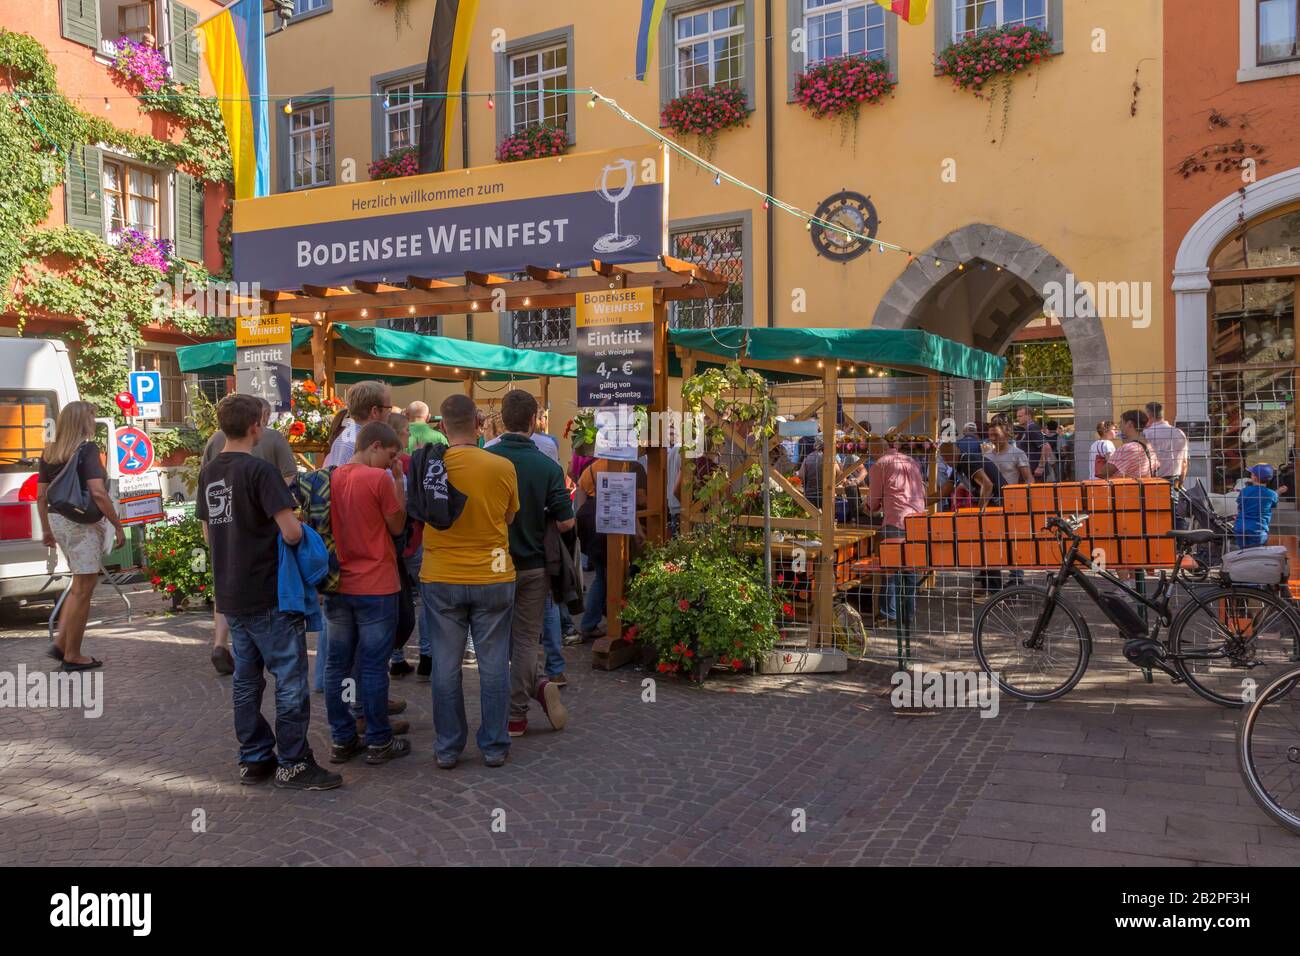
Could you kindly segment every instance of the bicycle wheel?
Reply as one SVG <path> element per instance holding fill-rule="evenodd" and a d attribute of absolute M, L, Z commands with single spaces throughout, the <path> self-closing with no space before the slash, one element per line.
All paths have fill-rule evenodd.
<path fill-rule="evenodd" d="M 1201 598 L 1204 608 L 1189 602 L 1179 611 L 1171 625 L 1169 643 L 1175 667 L 1195 693 L 1212 702 L 1229 707 L 1241 707 L 1254 700 L 1260 687 L 1286 666 L 1300 662 L 1300 618 L 1287 601 L 1264 589 L 1238 587 L 1218 589 Z"/>
<path fill-rule="evenodd" d="M 867 649 L 868 632 L 860 613 L 851 605 L 843 600 L 837 600 L 833 607 L 833 629 L 835 646 L 843 650 L 847 654 L 858 657 L 866 657 Z"/>
<path fill-rule="evenodd" d="M 1265 688 L 1245 714 L 1238 731 L 1238 751 L 1239 767 L 1244 783 L 1258 805 L 1274 820 L 1295 833 L 1300 833 L 1300 694 L 1295 691 L 1300 678 L 1300 667 L 1281 673 Z"/>
<path fill-rule="evenodd" d="M 1023 700 L 1038 702 L 1053 700 L 1067 693 L 1079 682 L 1087 668 L 1091 650 L 1091 637 L 1087 626 L 1075 607 L 1058 595 L 1053 613 L 1044 626 L 1039 648 L 1025 647 L 1047 602 L 1048 592 L 1042 587 L 1018 585 L 1000 591 L 985 604 L 977 616 L 974 629 L 974 650 L 981 666 L 1007 694 Z"/>

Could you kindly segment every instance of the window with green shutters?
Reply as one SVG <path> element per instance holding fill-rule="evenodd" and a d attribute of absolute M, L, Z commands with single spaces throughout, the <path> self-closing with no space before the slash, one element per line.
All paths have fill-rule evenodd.
<path fill-rule="evenodd" d="M 83 44 L 95 49 L 99 48 L 100 37 L 99 20 L 99 0 L 60 0 L 61 14 L 61 32 L 62 36 L 75 42 Z"/>
<path fill-rule="evenodd" d="M 74 146 L 67 152 L 68 168 L 65 190 L 66 217 L 68 225 L 89 231 L 101 236 L 104 234 L 102 193 L 103 169 L 102 151 L 98 148 L 90 146 Z"/>
<path fill-rule="evenodd" d="M 184 259 L 201 263 L 203 259 L 204 199 L 204 190 L 202 182 L 187 174 L 177 171 L 175 176 L 176 184 L 175 220 L 174 231 L 176 253 Z"/>
<path fill-rule="evenodd" d="M 197 12 L 178 3 L 169 3 L 171 39 L 171 58 L 176 81 L 189 86 L 198 86 L 200 73 L 198 45 L 194 36 L 191 32 L 199 20 Z"/>

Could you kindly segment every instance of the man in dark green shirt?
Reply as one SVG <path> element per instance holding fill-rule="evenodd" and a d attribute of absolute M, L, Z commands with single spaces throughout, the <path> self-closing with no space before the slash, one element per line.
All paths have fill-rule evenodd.
<path fill-rule="evenodd" d="M 531 439 L 540 409 L 535 398 L 529 393 L 515 388 L 503 397 L 500 416 L 508 430 L 488 451 L 510 460 L 515 468 L 520 502 L 518 511 L 509 527 L 509 546 L 516 573 L 511 645 L 511 695 L 509 735 L 522 737 L 526 728 L 530 700 L 537 699 L 555 730 L 563 729 L 567 716 L 556 684 L 543 678 L 541 648 L 543 620 L 550 583 L 546 570 L 545 539 L 547 521 L 555 521 L 561 533 L 575 526 L 572 504 L 560 466 L 541 452 Z"/>

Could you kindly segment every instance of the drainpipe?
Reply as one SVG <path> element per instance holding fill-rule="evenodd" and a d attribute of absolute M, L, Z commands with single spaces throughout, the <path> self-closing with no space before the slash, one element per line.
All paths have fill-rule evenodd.
<path fill-rule="evenodd" d="M 773 43 L 774 33 L 772 17 L 772 0 L 765 0 L 764 7 L 765 49 L 765 193 L 770 196 L 774 194 L 773 80 Z M 770 206 L 766 211 L 766 284 L 767 326 L 773 328 L 775 311 L 774 294 L 774 220 L 775 212 Z"/>

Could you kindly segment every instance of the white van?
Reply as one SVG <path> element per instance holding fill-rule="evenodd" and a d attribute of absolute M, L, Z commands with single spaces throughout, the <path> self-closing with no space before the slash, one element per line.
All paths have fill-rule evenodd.
<path fill-rule="evenodd" d="M 80 399 L 66 345 L 62 341 L 0 337 L 0 605 L 57 599 L 70 574 L 62 552 L 44 547 L 36 504 L 36 465 L 48 439 L 53 437 L 56 417 L 66 403 Z"/>

